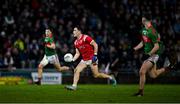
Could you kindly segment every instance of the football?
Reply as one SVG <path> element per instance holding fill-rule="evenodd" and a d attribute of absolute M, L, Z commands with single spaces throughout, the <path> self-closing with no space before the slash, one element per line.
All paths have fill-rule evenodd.
<path fill-rule="evenodd" d="M 68 53 L 64 55 L 64 61 L 67 62 L 72 62 L 73 58 L 73 55 L 70 53 Z"/>

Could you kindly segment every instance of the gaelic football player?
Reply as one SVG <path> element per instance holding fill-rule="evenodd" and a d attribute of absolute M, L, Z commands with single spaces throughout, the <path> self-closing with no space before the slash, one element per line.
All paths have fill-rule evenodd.
<path fill-rule="evenodd" d="M 100 73 L 98 70 L 98 59 L 97 55 L 98 51 L 98 46 L 96 42 L 89 36 L 81 33 L 81 31 L 79 27 L 75 27 L 73 31 L 73 35 L 76 39 L 74 43 L 76 52 L 73 58 L 73 61 L 75 61 L 79 58 L 80 54 L 82 56 L 82 60 L 80 62 L 74 70 L 74 75 L 73 82 L 72 86 L 66 86 L 67 89 L 72 90 L 76 90 L 77 88 L 78 80 L 79 82 L 80 72 L 82 72 L 86 67 L 90 66 L 91 69 L 95 78 L 105 78 L 110 79 L 110 80 L 114 86 L 115 84 L 116 86 L 116 81 L 114 77 L 103 73 Z"/>
<path fill-rule="evenodd" d="M 139 73 L 140 77 L 139 82 L 139 91 L 133 95 L 138 96 L 143 96 L 144 94 L 144 87 L 146 79 L 146 73 L 148 73 L 151 78 L 155 78 L 157 77 L 164 72 L 168 70 L 173 70 L 174 68 L 175 63 L 169 63 L 171 64 L 167 67 L 159 69 L 156 68 L 156 62 L 158 61 L 159 57 L 163 51 L 163 44 L 161 40 L 160 39 L 160 35 L 153 26 L 151 22 L 152 21 L 150 21 L 144 17 L 142 17 L 142 23 L 144 27 L 142 28 L 141 33 L 142 37 L 142 41 L 135 47 L 134 46 L 133 50 L 136 51 L 143 47 L 144 45 L 144 53 L 142 59 L 144 60 L 140 69 Z"/>
<path fill-rule="evenodd" d="M 53 64 L 57 71 L 60 71 L 69 70 L 70 68 L 66 66 L 61 66 L 59 61 L 55 48 L 56 50 L 55 42 L 54 44 L 54 39 L 52 33 L 50 29 L 46 29 L 45 32 L 45 38 L 43 39 L 45 50 L 45 54 L 43 58 L 38 66 L 38 81 L 34 83 L 40 86 L 42 77 L 43 69 L 48 63 Z"/>

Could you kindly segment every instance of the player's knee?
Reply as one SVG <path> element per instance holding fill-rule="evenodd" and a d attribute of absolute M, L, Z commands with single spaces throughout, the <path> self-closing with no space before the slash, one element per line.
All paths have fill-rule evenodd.
<path fill-rule="evenodd" d="M 139 75 L 145 75 L 147 73 L 143 70 L 140 70 L 139 73 Z"/>
<path fill-rule="evenodd" d="M 62 67 L 58 66 L 57 65 L 56 70 L 61 71 L 62 69 Z"/>
<path fill-rule="evenodd" d="M 157 74 L 155 73 L 151 73 L 149 76 L 154 79 L 157 78 Z"/>
<path fill-rule="evenodd" d="M 38 70 L 42 69 L 43 67 L 43 65 L 39 64 L 38 66 Z"/>
<path fill-rule="evenodd" d="M 155 75 L 150 75 L 150 77 L 154 79 L 158 77 Z"/>
<path fill-rule="evenodd" d="M 93 78 L 98 78 L 99 77 L 99 73 L 95 73 L 93 76 L 95 77 Z"/>

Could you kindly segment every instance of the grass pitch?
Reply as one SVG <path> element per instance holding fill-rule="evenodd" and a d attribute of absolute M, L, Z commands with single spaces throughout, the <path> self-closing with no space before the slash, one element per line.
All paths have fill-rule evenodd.
<path fill-rule="evenodd" d="M 147 103 L 145 102 L 151 103 L 155 103 L 153 102 L 160 103 L 176 103 L 180 102 L 180 85 L 146 85 L 145 88 L 145 95 L 142 97 L 135 97 L 131 95 L 136 92 L 138 88 L 138 85 L 119 85 L 115 86 L 107 85 L 80 85 L 78 86 L 78 90 L 74 91 L 70 91 L 65 89 L 64 88 L 65 85 L 44 85 L 40 86 L 34 85 L 1 85 L 0 88 L 0 103 L 12 103 L 10 102 L 17 103 L 45 103 L 51 103 L 49 102 L 58 103 L 132 103 L 136 102 L 141 103 Z"/>

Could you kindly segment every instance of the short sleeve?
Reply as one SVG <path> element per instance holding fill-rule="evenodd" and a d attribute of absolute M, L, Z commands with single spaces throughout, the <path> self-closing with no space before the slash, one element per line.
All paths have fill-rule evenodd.
<path fill-rule="evenodd" d="M 150 37 L 153 43 L 155 43 L 159 42 L 158 37 L 158 33 L 157 35 L 156 30 L 151 29 Z"/>
<path fill-rule="evenodd" d="M 49 40 L 50 43 L 53 43 L 54 41 L 53 37 L 52 39 L 51 37 Z"/>
<path fill-rule="evenodd" d="M 152 37 L 150 37 L 153 43 L 157 43 L 158 41 L 157 37 L 153 35 L 150 36 Z"/>
<path fill-rule="evenodd" d="M 89 36 L 85 36 L 85 42 L 89 43 L 90 44 L 91 43 L 93 39 Z"/>

